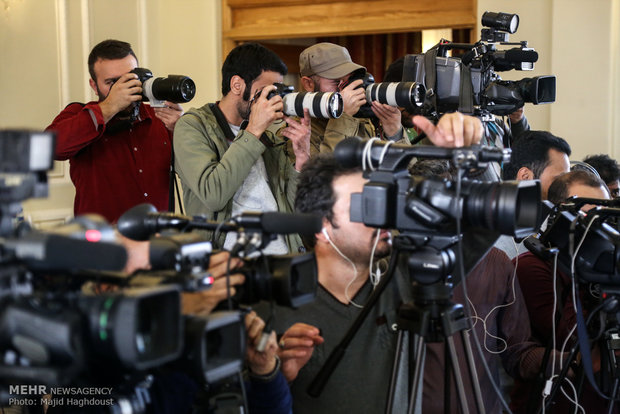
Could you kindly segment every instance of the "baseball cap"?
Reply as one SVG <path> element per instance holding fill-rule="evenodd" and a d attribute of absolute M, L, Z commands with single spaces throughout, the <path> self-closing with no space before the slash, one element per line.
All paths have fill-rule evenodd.
<path fill-rule="evenodd" d="M 361 69 L 365 71 L 366 68 L 352 62 L 350 55 L 346 48 L 332 43 L 323 42 L 314 45 L 306 49 L 300 54 L 299 63 L 301 76 L 306 76 L 317 75 L 329 79 L 336 79 L 344 77 L 348 74 Z"/>

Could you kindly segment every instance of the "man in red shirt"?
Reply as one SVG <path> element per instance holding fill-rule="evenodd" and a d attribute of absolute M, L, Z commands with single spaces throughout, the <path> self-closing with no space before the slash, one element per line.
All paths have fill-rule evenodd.
<path fill-rule="evenodd" d="M 146 202 L 155 205 L 158 210 L 166 210 L 168 206 L 168 178 L 172 146 L 172 132 L 183 111 L 180 105 L 168 102 L 164 108 L 153 108 L 141 103 L 142 85 L 136 74 L 129 72 L 138 66 L 137 58 L 129 43 L 116 40 L 105 40 L 94 47 L 89 56 L 88 65 L 91 78 L 89 83 L 100 99 L 86 104 L 70 103 L 45 130 L 57 131 L 56 160 L 70 160 L 70 175 L 76 189 L 74 215 L 97 213 L 114 223 L 122 213 L 135 205 Z"/>

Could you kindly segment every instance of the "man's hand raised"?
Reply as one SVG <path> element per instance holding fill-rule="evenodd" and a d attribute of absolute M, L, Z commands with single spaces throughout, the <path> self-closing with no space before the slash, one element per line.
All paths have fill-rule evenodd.
<path fill-rule="evenodd" d="M 414 124 L 424 132 L 434 145 L 442 147 L 458 147 L 474 145 L 479 143 L 483 135 L 483 127 L 481 121 L 477 118 L 472 116 L 464 115 L 458 112 L 444 114 L 440 119 L 436 126 L 425 117 L 418 115 L 414 116 L 412 120 Z"/>

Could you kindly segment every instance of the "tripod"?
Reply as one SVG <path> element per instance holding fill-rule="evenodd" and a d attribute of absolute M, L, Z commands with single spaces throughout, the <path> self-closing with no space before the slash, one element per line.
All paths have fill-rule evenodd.
<path fill-rule="evenodd" d="M 468 324 L 462 306 L 453 304 L 450 300 L 452 293 L 452 285 L 443 282 L 454 268 L 455 256 L 452 248 L 458 240 L 458 236 L 435 236 L 431 242 L 427 236 L 422 237 L 399 235 L 394 240 L 394 252 L 391 258 L 388 270 L 369 298 L 362 310 L 342 339 L 332 352 L 325 363 L 308 388 L 308 393 L 314 397 L 318 397 L 329 377 L 336 367 L 356 333 L 387 286 L 392 281 L 401 258 L 407 257 L 406 266 L 408 275 L 415 275 L 415 280 L 423 282 L 413 285 L 415 305 L 403 305 L 399 310 L 401 320 L 398 324 L 401 329 L 398 335 L 394 362 L 386 406 L 386 412 L 391 414 L 394 402 L 396 382 L 403 345 L 404 328 L 416 334 L 415 366 L 416 370 L 410 397 L 409 412 L 413 412 L 417 400 L 415 395 L 423 379 L 425 339 L 445 338 L 450 356 L 446 360 L 453 371 L 458 393 L 458 398 L 464 413 L 469 413 L 453 335 L 460 331 L 465 346 L 469 369 L 479 412 L 484 412 L 478 381 L 473 364 L 472 352 L 467 332 Z M 481 248 L 481 243 L 475 242 L 471 244 Z M 489 247 L 485 243 L 483 252 Z"/>
<path fill-rule="evenodd" d="M 426 351 L 425 347 L 427 342 L 445 342 L 446 346 L 445 359 L 444 412 L 449 413 L 451 404 L 450 389 L 451 369 L 455 381 L 459 405 L 464 414 L 469 412 L 463 379 L 457 356 L 454 335 L 460 332 L 462 342 L 464 346 L 468 368 L 473 389 L 478 412 L 484 413 L 484 407 L 477 375 L 474 364 L 473 355 L 469 335 L 466 330 L 470 326 L 465 314 L 462 305 L 450 302 L 452 294 L 452 285 L 448 283 L 436 283 L 431 285 L 414 284 L 413 288 L 414 298 L 414 304 L 402 304 L 398 313 L 398 325 L 400 330 L 397 342 L 397 351 L 393 369 L 396 370 L 400 364 L 400 351 L 402 347 L 404 329 L 413 334 L 415 351 L 413 381 L 411 388 L 408 413 L 412 413 L 417 405 L 420 394 L 418 391 L 423 380 Z M 394 399 L 395 383 L 391 382 L 388 394 L 386 412 L 390 413 L 392 409 L 392 403 Z M 397 378 L 393 371 L 392 379 Z"/>

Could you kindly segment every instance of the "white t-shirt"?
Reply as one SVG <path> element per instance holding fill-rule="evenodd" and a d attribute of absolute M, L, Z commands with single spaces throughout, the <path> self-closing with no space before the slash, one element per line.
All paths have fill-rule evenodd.
<path fill-rule="evenodd" d="M 236 192 L 233 197 L 232 218 L 244 212 L 261 212 L 278 211 L 278 206 L 269 185 L 268 177 L 264 161 L 261 155 L 257 160 L 251 169 L 248 175 Z M 282 235 L 278 235 L 277 239 L 268 244 L 262 251 L 266 254 L 288 254 L 288 248 Z M 228 232 L 224 245 L 224 249 L 230 250 L 236 242 L 237 236 L 236 232 Z M 239 133 L 240 126 L 229 125 L 235 136 Z"/>

